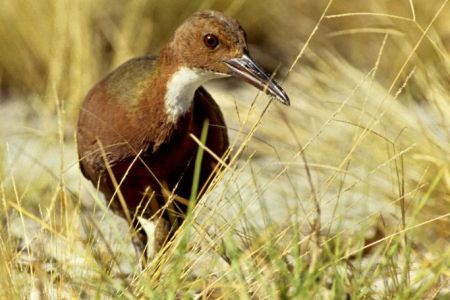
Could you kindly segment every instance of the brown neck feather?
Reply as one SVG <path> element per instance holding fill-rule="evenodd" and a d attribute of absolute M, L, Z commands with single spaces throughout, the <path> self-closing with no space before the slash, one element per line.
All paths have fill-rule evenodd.
<path fill-rule="evenodd" d="M 192 122 L 192 116 L 191 109 L 182 117 L 175 122 L 170 122 L 165 107 L 165 95 L 167 91 L 167 83 L 178 68 L 177 62 L 177 58 L 172 48 L 170 42 L 166 47 L 162 49 L 155 66 L 155 70 L 146 85 L 140 98 L 139 105 L 139 116 L 137 120 L 141 125 L 145 123 L 143 143 L 150 146 L 148 142 L 152 143 L 153 151 L 156 151 L 164 142 L 171 141 L 174 135 L 177 135 L 177 131 L 184 131 L 189 130 Z M 152 116 L 151 121 L 147 116 Z"/>

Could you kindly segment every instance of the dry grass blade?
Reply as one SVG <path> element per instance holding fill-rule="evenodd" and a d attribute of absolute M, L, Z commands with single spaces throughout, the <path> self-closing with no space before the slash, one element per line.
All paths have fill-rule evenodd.
<path fill-rule="evenodd" d="M 450 232 L 450 81 L 450 13 L 448 0 L 408 1 L 287 1 L 200 1 L 128 1 L 85 0 L 37 1 L 17 0 L 0 3 L 0 203 L 0 298 L 58 298 L 243 299 L 381 299 L 445 299 L 449 298 Z M 182 20 L 198 8 L 212 8 L 225 11 L 239 19 L 248 33 L 250 50 L 265 67 L 283 75 L 283 86 L 291 100 L 291 108 L 281 107 L 253 89 L 222 81 L 205 85 L 220 105 L 227 122 L 231 145 L 225 157 L 217 157 L 200 140 L 191 136 L 203 152 L 211 155 L 221 164 L 207 190 L 194 192 L 202 197 L 174 238 L 144 269 L 140 268 L 125 219 L 113 215 L 101 194 L 81 177 L 73 134 L 80 102 L 92 84 L 117 65 L 134 56 L 155 53 Z M 172 191 L 164 190 L 168 209 L 180 201 Z M 121 178 L 116 178 L 117 196 L 126 210 L 126 204 L 120 193 Z M 149 205 L 150 190 L 143 196 L 141 206 Z M 144 162 L 139 151 L 134 162 Z"/>

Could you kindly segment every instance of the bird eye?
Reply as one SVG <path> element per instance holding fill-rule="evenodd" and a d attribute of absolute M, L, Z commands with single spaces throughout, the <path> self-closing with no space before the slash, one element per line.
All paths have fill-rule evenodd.
<path fill-rule="evenodd" d="M 212 50 L 216 48 L 219 44 L 219 40 L 216 35 L 210 34 L 206 34 L 204 37 L 204 43 L 206 47 Z"/>

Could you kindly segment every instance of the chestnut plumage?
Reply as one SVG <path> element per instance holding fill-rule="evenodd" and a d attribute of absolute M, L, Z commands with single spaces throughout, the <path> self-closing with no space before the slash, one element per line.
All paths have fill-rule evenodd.
<path fill-rule="evenodd" d="M 195 157 L 198 149 L 197 143 L 192 139 L 191 134 L 199 138 L 204 124 L 209 124 L 205 145 L 218 157 L 223 157 L 229 146 L 226 124 L 221 111 L 212 97 L 201 85 L 211 79 L 230 76 L 234 76 L 248 82 L 284 103 L 289 104 L 288 97 L 281 87 L 252 60 L 249 55 L 244 31 L 237 21 L 218 12 L 202 11 L 193 15 L 183 23 L 157 57 L 147 56 L 133 59 L 120 66 L 95 85 L 86 96 L 80 110 L 77 131 L 77 140 L 81 171 L 112 203 L 111 208 L 117 213 L 124 215 L 124 211 L 129 211 L 128 219 L 134 220 L 137 215 L 147 218 L 162 218 L 175 227 L 181 223 L 183 215 L 186 211 L 186 201 L 191 196 Z M 199 190 L 208 186 L 212 173 L 220 167 L 213 156 L 205 151 L 201 163 Z M 169 209 L 156 213 L 165 205 L 170 192 L 183 201 L 175 201 Z M 121 196 L 125 203 L 118 200 Z"/>

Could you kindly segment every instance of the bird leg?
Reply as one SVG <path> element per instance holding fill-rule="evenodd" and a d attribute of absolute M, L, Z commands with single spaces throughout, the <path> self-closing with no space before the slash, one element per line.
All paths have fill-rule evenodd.
<path fill-rule="evenodd" d="M 157 254 L 163 247 L 166 241 L 167 237 L 169 233 L 169 222 L 160 216 L 155 216 L 154 218 L 148 219 L 141 217 L 137 217 L 139 223 L 147 236 L 146 255 L 149 260 L 151 260 L 155 258 Z"/>
<path fill-rule="evenodd" d="M 142 236 L 136 238 L 139 240 L 134 243 L 142 250 L 141 253 L 145 253 L 147 259 L 151 260 L 155 258 L 159 251 L 163 248 L 165 244 L 171 237 L 176 228 L 180 226 L 179 222 L 180 218 L 180 213 L 174 206 L 173 201 L 179 202 L 184 205 L 188 205 L 189 201 L 177 195 L 171 194 L 165 181 L 161 183 L 162 189 L 162 195 L 164 199 L 165 205 L 161 208 L 153 193 L 149 193 L 148 189 L 145 194 L 151 194 L 148 205 L 153 214 L 149 219 L 141 216 L 137 216 L 137 220 L 142 228 L 143 232 Z M 165 210 L 167 214 L 163 214 Z"/>

